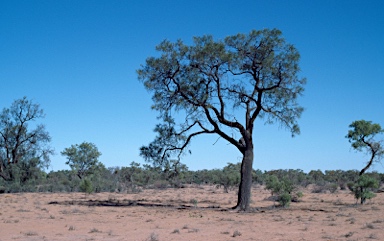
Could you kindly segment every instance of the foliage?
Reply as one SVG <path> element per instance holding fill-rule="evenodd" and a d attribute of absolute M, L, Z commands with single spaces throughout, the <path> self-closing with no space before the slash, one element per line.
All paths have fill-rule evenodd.
<path fill-rule="evenodd" d="M 139 191 L 138 187 L 146 187 L 154 183 L 154 180 L 161 179 L 158 172 L 152 169 L 147 167 L 141 168 L 139 163 L 132 162 L 129 167 L 123 167 L 119 170 L 116 170 L 116 172 L 119 184 L 118 190 L 122 192 L 137 192 Z"/>
<path fill-rule="evenodd" d="M 338 185 L 336 183 L 332 183 L 328 185 L 328 188 L 331 193 L 335 193 L 338 189 Z"/>
<path fill-rule="evenodd" d="M 181 185 L 181 179 L 183 179 L 183 177 L 184 173 L 188 171 L 188 169 L 186 165 L 177 160 L 170 160 L 164 167 L 163 171 L 163 175 L 164 175 L 166 180 L 170 182 L 173 186 L 178 187 L 182 186 Z"/>
<path fill-rule="evenodd" d="M 372 191 L 378 188 L 379 184 L 378 180 L 374 178 L 367 175 L 361 175 L 355 184 L 352 188 L 352 190 L 357 200 L 360 199 L 360 204 L 364 204 L 367 199 L 370 199 L 376 196 Z"/>
<path fill-rule="evenodd" d="M 65 149 L 61 153 L 62 155 L 67 157 L 68 161 L 66 162 L 77 175 L 81 180 L 83 177 L 93 173 L 97 167 L 99 163 L 98 159 L 101 154 L 98 150 L 95 144 L 87 142 L 80 143 L 82 144 L 71 145 L 71 147 Z"/>
<path fill-rule="evenodd" d="M 0 177 L 5 180 L 18 182 L 22 184 L 26 182 L 31 178 L 39 174 L 41 169 L 48 166 L 50 162 L 50 157 L 53 153 L 53 149 L 49 145 L 51 138 L 46 130 L 44 125 L 34 123 L 37 119 L 44 118 L 44 113 L 38 104 L 36 104 L 24 97 L 13 102 L 10 108 L 4 108 L 0 114 Z"/>
<path fill-rule="evenodd" d="M 353 148 L 358 151 L 366 151 L 370 155 L 370 159 L 365 167 L 360 171 L 360 175 L 363 175 L 369 168 L 373 163 L 375 161 L 379 161 L 384 155 L 384 149 L 382 144 L 382 140 L 375 140 L 374 137 L 379 134 L 383 133 L 384 131 L 379 124 L 372 124 L 371 121 L 360 120 L 352 122 L 353 123 L 348 126 L 353 129 L 348 131 L 347 137 Z"/>
<path fill-rule="evenodd" d="M 296 169 L 281 169 L 277 170 L 273 170 L 266 172 L 267 175 L 272 176 L 276 176 L 279 180 L 286 179 L 293 183 L 293 185 L 302 186 L 307 186 L 310 181 L 309 178 L 309 176 L 302 171 L 304 170 Z"/>
<path fill-rule="evenodd" d="M 266 182 L 266 189 L 271 191 L 272 197 L 275 193 L 277 196 L 277 200 L 279 201 L 280 205 L 284 207 L 288 207 L 291 201 L 292 197 L 292 192 L 294 191 L 295 187 L 293 183 L 288 179 L 284 178 L 280 181 L 276 175 L 271 175 L 267 177 Z"/>
<path fill-rule="evenodd" d="M 216 134 L 239 150 L 243 157 L 241 172 L 241 179 L 237 207 L 244 210 L 248 209 L 250 200 L 250 192 L 252 180 L 253 148 L 253 129 L 255 121 L 259 118 L 270 124 L 277 122 L 291 131 L 292 135 L 299 133 L 297 121 L 304 109 L 298 105 L 297 99 L 303 91 L 305 80 L 298 77 L 299 67 L 299 54 L 293 45 L 286 43 L 279 30 L 274 29 L 270 30 L 266 29 L 259 31 L 253 30 L 248 34 L 239 34 L 215 41 L 212 36 L 195 37 L 192 45 L 186 45 L 180 40 L 176 42 L 164 41 L 155 48 L 160 52 L 160 57 L 151 57 L 146 60 L 146 64 L 138 70 L 138 76 L 146 88 L 153 93 L 152 98 L 154 102 L 152 108 L 158 111 L 163 123 L 156 126 L 155 130 L 158 134 L 153 142 L 146 146 L 141 147 L 140 152 L 144 159 L 157 165 L 167 164 L 171 160 L 180 160 L 181 155 L 187 152 L 189 144 L 194 137 L 204 134 Z M 243 116 L 237 118 L 240 112 Z"/>
<path fill-rule="evenodd" d="M 284 207 L 289 207 L 289 206 L 291 202 L 291 198 L 292 198 L 290 193 L 286 192 L 283 193 L 279 195 L 279 199 L 278 200 L 280 205 Z"/>
<path fill-rule="evenodd" d="M 218 170 L 213 173 L 217 174 L 215 175 L 216 181 L 215 179 L 214 183 L 224 186 L 224 192 L 228 193 L 228 192 L 231 187 L 238 186 L 240 183 L 240 173 L 241 163 L 234 164 L 230 163 L 228 163 L 222 170 Z"/>
<path fill-rule="evenodd" d="M 186 184 L 220 185 L 224 187 L 223 183 L 226 179 L 228 182 L 227 192 L 238 184 L 239 170 L 241 163 L 229 164 L 223 168 L 219 169 L 190 171 L 186 168 L 181 170 L 177 179 L 177 185 L 172 184 L 174 179 L 169 179 L 162 169 L 133 162 L 127 167 L 111 167 L 107 168 L 100 162 L 91 174 L 85 177 L 91 182 L 94 192 L 107 192 L 136 193 L 146 188 L 156 188 L 160 189 L 173 187 L 174 188 L 182 187 Z M 40 170 L 34 176 L 23 183 L 19 181 L 6 181 L 0 178 L 0 192 L 76 192 L 81 191 L 81 184 L 83 179 L 79 179 L 74 171 L 66 170 L 52 171 L 48 173 Z M 253 184 L 260 184 L 268 186 L 269 190 L 273 191 L 273 195 L 278 195 L 281 189 L 292 190 L 290 194 L 292 201 L 299 201 L 301 194 L 295 190 L 300 187 L 306 187 L 308 183 L 317 185 L 317 181 L 311 178 L 312 171 L 307 174 L 301 171 L 295 170 L 276 170 L 263 172 L 259 170 L 252 170 L 255 175 Z M 334 171 L 326 171 L 323 177 L 325 185 L 318 187 L 328 191 L 330 186 L 338 186 L 338 180 L 342 179 L 350 190 L 353 191 L 358 178 L 358 171 L 354 170 L 347 171 L 338 170 Z M 365 175 L 383 183 L 384 177 L 384 173 L 370 172 Z M 272 184 L 284 182 L 284 180 L 288 180 L 290 184 L 284 186 Z M 302 179 L 301 175 L 305 175 L 304 182 L 300 181 Z M 339 178 L 334 177 L 336 172 Z"/>
<path fill-rule="evenodd" d="M 107 191 L 108 192 L 115 191 L 117 178 L 116 177 L 110 170 L 105 167 L 102 163 L 98 162 L 96 166 L 93 168 L 93 172 L 85 177 L 91 182 L 93 189 L 93 191 L 98 193 L 99 192 L 103 192 Z"/>
<path fill-rule="evenodd" d="M 80 191 L 88 194 L 92 193 L 94 190 L 93 186 L 91 181 L 86 178 L 84 180 L 83 178 L 80 184 Z"/>
<path fill-rule="evenodd" d="M 78 191 L 78 188 L 80 184 L 80 182 L 78 178 L 72 171 L 66 170 L 61 170 L 59 171 L 51 171 L 51 172 L 47 174 L 47 183 L 42 191 L 57 192 L 73 192 Z"/>
<path fill-rule="evenodd" d="M 280 193 L 281 186 L 277 176 L 273 175 L 269 175 L 266 180 L 265 187 L 265 189 L 270 190 L 271 190 L 271 195 L 277 194 Z"/>

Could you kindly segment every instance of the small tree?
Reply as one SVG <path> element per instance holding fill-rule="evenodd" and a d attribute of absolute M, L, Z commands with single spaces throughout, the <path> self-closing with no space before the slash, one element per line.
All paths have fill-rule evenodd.
<path fill-rule="evenodd" d="M 93 173 L 97 167 L 99 163 L 98 159 L 101 155 L 97 148 L 95 144 L 87 142 L 82 142 L 84 143 L 73 145 L 69 148 L 65 148 L 61 153 L 62 155 L 67 157 L 68 161 L 65 163 L 70 166 L 72 170 L 76 172 L 77 176 L 81 179 L 85 176 Z"/>
<path fill-rule="evenodd" d="M 370 199 L 376 196 L 372 191 L 377 188 L 379 187 L 379 183 L 377 179 L 370 177 L 367 175 L 361 175 L 355 184 L 352 189 L 356 199 L 360 199 L 360 204 L 364 204 L 367 199 Z"/>
<path fill-rule="evenodd" d="M 17 179 L 22 183 L 26 181 L 34 175 L 34 170 L 38 172 L 44 167 L 48 166 L 50 162 L 50 156 L 55 152 L 49 145 L 51 138 L 44 125 L 33 123 L 37 120 L 45 116 L 43 111 L 38 104 L 36 104 L 25 97 L 14 101 L 10 108 L 4 108 L 0 114 L 0 177 L 7 181 L 13 181 Z"/>
<path fill-rule="evenodd" d="M 379 124 L 372 124 L 372 121 L 358 120 L 360 121 L 355 121 L 348 127 L 353 128 L 348 131 L 348 135 L 346 136 L 354 149 L 358 151 L 366 151 L 370 155 L 370 159 L 364 168 L 359 172 L 359 178 L 356 182 L 351 188 L 354 193 L 356 199 L 361 199 L 360 203 L 363 204 L 366 200 L 374 197 L 375 195 L 371 190 L 378 187 L 378 182 L 376 179 L 369 177 L 364 174 L 371 166 L 375 161 L 378 162 L 382 158 L 384 154 L 384 150 L 382 144 L 382 140 L 375 140 L 374 137 L 379 134 L 383 133 L 384 131 Z"/>
<path fill-rule="evenodd" d="M 379 134 L 383 133 L 384 131 L 379 124 L 372 124 L 372 121 L 358 120 L 360 121 L 355 121 L 348 127 L 353 128 L 348 131 L 347 137 L 353 148 L 358 151 L 366 151 L 370 155 L 370 159 L 365 167 L 360 171 L 359 176 L 363 175 L 370 167 L 374 163 L 372 162 L 378 161 L 382 158 L 384 154 L 384 150 L 382 144 L 382 140 L 375 140 L 374 137 Z"/>

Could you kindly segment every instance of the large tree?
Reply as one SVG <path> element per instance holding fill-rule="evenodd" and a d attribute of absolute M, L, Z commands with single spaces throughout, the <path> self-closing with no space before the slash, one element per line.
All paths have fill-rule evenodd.
<path fill-rule="evenodd" d="M 101 154 L 95 144 L 88 142 L 84 142 L 80 144 L 72 145 L 70 147 L 64 149 L 61 153 L 62 155 L 67 157 L 68 161 L 66 162 L 77 175 L 81 180 L 85 176 L 93 173 L 98 167 L 101 163 L 97 160 L 101 155 Z"/>
<path fill-rule="evenodd" d="M 348 132 L 347 136 L 346 136 L 354 149 L 361 152 L 365 151 L 371 156 L 365 167 L 360 171 L 359 176 L 363 175 L 371 166 L 375 161 L 379 161 L 384 155 L 384 149 L 382 144 L 382 140 L 374 139 L 379 134 L 384 133 L 384 131 L 379 124 L 372 123 L 371 121 L 362 120 L 358 120 L 351 123 L 349 126 L 351 128 Z"/>
<path fill-rule="evenodd" d="M 50 161 L 50 157 L 53 153 L 53 149 L 49 145 L 51 138 L 44 125 L 35 123 L 36 120 L 44 117 L 44 113 L 38 104 L 36 104 L 25 97 L 14 101 L 10 108 L 4 108 L 0 114 L 0 177 L 8 181 L 14 180 L 17 176 L 25 181 L 29 178 L 30 171 L 37 168 L 41 168 L 48 165 Z"/>
<path fill-rule="evenodd" d="M 300 56 L 295 47 L 284 40 L 280 31 L 276 29 L 265 29 L 260 31 L 253 30 L 248 34 L 239 34 L 227 37 L 223 40 L 214 40 L 212 36 L 194 37 L 192 45 L 186 45 L 180 39 L 176 42 L 164 41 L 159 44 L 156 49 L 160 52 L 160 56 L 147 58 L 146 63 L 138 71 L 138 76 L 148 90 L 153 93 L 154 109 L 160 112 L 163 123 L 156 126 L 155 131 L 159 133 L 155 140 L 147 146 L 141 147 L 141 154 L 146 160 L 159 164 L 167 163 L 171 158 L 179 158 L 187 149 L 193 137 L 204 134 L 216 134 L 237 148 L 243 156 L 241 167 L 241 176 L 236 209 L 241 210 L 249 210 L 252 180 L 252 169 L 254 157 L 254 145 L 253 138 L 258 136 L 253 131 L 256 120 L 260 119 L 269 124 L 277 122 L 291 131 L 292 135 L 300 133 L 297 121 L 304 109 L 298 105 L 297 100 L 304 90 L 305 79 L 298 77 Z"/>

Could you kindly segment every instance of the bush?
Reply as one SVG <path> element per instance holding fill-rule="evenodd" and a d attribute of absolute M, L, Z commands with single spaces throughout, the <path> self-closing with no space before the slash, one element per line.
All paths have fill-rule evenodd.
<path fill-rule="evenodd" d="M 277 176 L 273 175 L 266 177 L 266 188 L 267 190 L 271 190 L 271 195 L 273 196 L 275 194 L 279 194 L 281 190 L 281 184 L 278 179 Z"/>
<path fill-rule="evenodd" d="M 356 183 L 352 188 L 354 195 L 357 200 L 360 199 L 360 204 L 364 204 L 367 199 L 370 199 L 376 196 L 372 191 L 378 188 L 379 186 L 379 182 L 376 178 L 370 177 L 366 175 L 361 175 L 363 176 L 360 176 Z"/>
<path fill-rule="evenodd" d="M 155 181 L 154 184 L 154 188 L 157 189 L 166 189 L 168 186 L 169 184 L 170 183 L 164 180 L 157 180 L 159 181 Z"/>
<path fill-rule="evenodd" d="M 328 189 L 331 193 L 335 193 L 338 189 L 338 185 L 335 183 L 330 184 L 328 185 Z"/>
<path fill-rule="evenodd" d="M 299 192 L 296 192 L 293 196 L 292 194 L 291 201 L 294 202 L 299 202 L 300 200 L 304 195 L 300 190 Z"/>
<path fill-rule="evenodd" d="M 280 205 L 284 207 L 288 207 L 289 206 L 292 199 L 291 193 L 292 193 L 295 188 L 295 187 L 291 181 L 285 178 L 284 177 L 281 181 L 274 175 L 272 175 L 267 177 L 266 182 L 266 188 L 267 190 L 271 190 L 272 194 L 272 195 L 276 194 L 278 195 L 277 199 Z"/>
<path fill-rule="evenodd" d="M 284 207 L 289 207 L 289 206 L 291 202 L 291 195 L 289 193 L 285 192 L 281 194 L 280 193 L 278 200 L 280 205 Z"/>
<path fill-rule="evenodd" d="M 81 192 L 84 192 L 89 194 L 93 192 L 94 190 L 93 186 L 91 181 L 87 179 L 83 179 L 81 182 L 79 187 Z"/>

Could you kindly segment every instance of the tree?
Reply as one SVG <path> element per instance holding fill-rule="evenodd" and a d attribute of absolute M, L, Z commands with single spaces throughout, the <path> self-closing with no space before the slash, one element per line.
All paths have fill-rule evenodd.
<path fill-rule="evenodd" d="M 95 144 L 87 142 L 80 143 L 82 144 L 71 145 L 71 147 L 65 149 L 61 153 L 62 155 L 67 157 L 68 161 L 65 163 L 70 166 L 72 170 L 76 172 L 77 176 L 81 179 L 85 176 L 93 173 L 99 164 L 98 158 L 102 155 L 98 150 Z"/>
<path fill-rule="evenodd" d="M 359 176 L 362 176 L 370 167 L 375 161 L 379 161 L 384 155 L 384 149 L 382 144 L 382 140 L 375 140 L 374 137 L 379 134 L 383 133 L 384 131 L 379 124 L 372 124 L 371 121 L 360 120 L 352 122 L 353 123 L 348 126 L 352 129 L 348 131 L 346 138 L 348 138 L 351 144 L 354 149 L 361 152 L 365 150 L 370 156 L 370 159 L 364 168 L 360 171 Z"/>
<path fill-rule="evenodd" d="M 192 45 L 186 45 L 180 40 L 174 43 L 166 40 L 159 44 L 156 49 L 162 54 L 158 57 L 149 57 L 138 71 L 138 77 L 144 84 L 147 90 L 153 93 L 152 98 L 154 102 L 152 108 L 158 111 L 163 123 L 156 126 L 157 138 L 147 146 L 141 147 L 141 155 L 148 161 L 161 165 L 171 159 L 180 158 L 182 154 L 187 153 L 189 144 L 194 137 L 204 134 L 216 134 L 237 148 L 243 156 L 241 167 L 241 175 L 236 210 L 249 210 L 251 192 L 254 152 L 253 131 L 256 120 L 260 119 L 269 124 L 277 122 L 291 131 L 292 135 L 300 133 L 297 121 L 304 109 L 298 105 L 297 100 L 304 90 L 305 79 L 298 78 L 299 66 L 299 53 L 293 45 L 286 43 L 278 29 L 269 30 L 265 29 L 260 31 L 253 30 L 248 34 L 239 34 L 215 41 L 212 36 L 195 37 Z"/>
<path fill-rule="evenodd" d="M 308 176 L 312 179 L 314 183 L 318 184 L 324 182 L 324 176 L 325 176 L 322 171 L 318 169 L 319 170 L 311 170 L 308 174 Z"/>
<path fill-rule="evenodd" d="M 43 124 L 36 124 L 35 121 L 45 116 L 43 111 L 38 104 L 34 103 L 25 96 L 21 99 L 15 100 L 12 104 L 10 108 L 4 108 L 0 114 L 0 177 L 7 181 L 12 181 L 16 179 L 23 182 L 30 178 L 33 170 L 41 170 L 41 168 L 49 166 L 50 160 L 50 156 L 54 153 L 53 149 L 49 146 L 51 139 Z"/>

